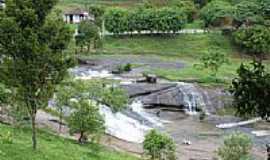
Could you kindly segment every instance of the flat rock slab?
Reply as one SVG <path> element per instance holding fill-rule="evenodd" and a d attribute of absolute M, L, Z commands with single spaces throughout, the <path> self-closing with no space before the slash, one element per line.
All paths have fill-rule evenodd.
<path fill-rule="evenodd" d="M 119 65 L 125 65 L 129 63 L 139 65 L 132 71 L 138 72 L 142 72 L 148 69 L 154 69 L 158 68 L 167 69 L 180 69 L 184 67 L 185 66 L 184 62 L 182 62 L 171 60 L 162 59 L 158 57 L 154 56 L 134 55 L 120 55 L 122 56 L 116 55 L 105 55 L 107 56 L 102 56 L 94 58 L 79 58 L 79 63 L 82 65 L 86 65 L 91 66 L 92 69 L 99 70 L 105 70 L 112 71 L 116 69 Z"/>
<path fill-rule="evenodd" d="M 140 83 L 133 83 L 135 84 L 124 85 L 120 86 L 125 90 L 126 90 L 129 96 L 129 97 L 133 98 L 135 97 L 142 96 L 158 92 L 169 89 L 170 88 L 174 88 L 178 85 L 176 84 L 158 84 Z"/>
<path fill-rule="evenodd" d="M 185 101 L 184 101 L 182 93 L 179 90 L 177 86 L 175 86 L 175 87 L 160 91 L 161 92 L 154 93 L 144 97 L 142 99 L 143 104 L 150 106 L 167 106 L 178 107 L 182 107 L 186 106 Z"/>

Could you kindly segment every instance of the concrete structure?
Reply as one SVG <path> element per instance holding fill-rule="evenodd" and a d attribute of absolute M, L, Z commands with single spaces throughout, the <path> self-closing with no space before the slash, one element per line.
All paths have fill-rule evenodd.
<path fill-rule="evenodd" d="M 73 9 L 75 10 L 66 11 L 63 16 L 65 22 L 68 23 L 72 24 L 75 23 L 75 24 L 79 23 L 84 20 L 94 20 L 94 16 L 90 14 L 86 11 L 79 9 Z"/>

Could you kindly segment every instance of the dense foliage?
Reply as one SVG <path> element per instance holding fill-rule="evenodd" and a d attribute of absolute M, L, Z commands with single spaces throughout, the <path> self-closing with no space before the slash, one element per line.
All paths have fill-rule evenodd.
<path fill-rule="evenodd" d="M 162 159 L 170 160 L 174 160 L 176 159 L 175 154 L 175 150 L 176 148 L 172 138 L 171 138 L 164 134 L 160 133 L 159 133 L 155 130 L 151 130 L 145 137 L 145 139 L 143 143 L 143 147 L 146 154 L 150 156 L 152 160 L 164 160 Z"/>
<path fill-rule="evenodd" d="M 23 0 L 6 0 L 6 7 L 0 18 L 0 57 L 2 57 L 2 62 L 0 72 L 0 79 L 9 89 L 16 90 L 12 105 L 18 102 L 19 106 L 22 110 L 26 108 L 31 119 L 33 135 L 32 138 L 34 150 L 36 147 L 36 125 L 35 121 L 37 111 L 47 106 L 49 100 L 52 96 L 56 86 L 64 77 L 67 73 L 67 69 L 72 65 L 72 60 L 71 55 L 67 55 L 67 53 L 63 52 L 67 47 L 72 36 L 72 34 L 68 27 L 63 22 L 62 17 L 58 16 L 57 17 L 53 16 L 48 17 L 50 14 L 57 1 L 58 0 Z"/>
<path fill-rule="evenodd" d="M 238 70 L 237 72 L 239 76 L 235 79 L 234 79 L 232 83 L 231 92 L 234 97 L 234 99 L 235 105 L 237 109 L 237 113 L 241 116 L 245 117 L 254 116 L 259 116 L 263 118 L 267 118 L 270 114 L 270 73 L 267 73 L 265 67 L 262 63 L 258 62 L 254 62 L 250 64 L 252 65 L 246 65 L 242 64 Z"/>
<path fill-rule="evenodd" d="M 68 124 L 71 129 L 71 133 L 80 133 L 79 142 L 82 143 L 86 140 L 87 134 L 91 134 L 91 138 L 96 137 L 92 135 L 100 135 L 104 130 L 104 121 L 102 116 L 99 111 L 99 105 L 106 105 L 111 108 L 114 112 L 120 111 L 125 108 L 128 102 L 128 98 L 123 90 L 116 86 L 116 84 L 104 81 L 92 80 L 88 81 L 76 80 L 67 80 L 62 83 L 59 87 L 56 93 L 56 107 L 61 119 L 63 118 L 63 110 L 71 110 L 73 111 L 70 116 L 64 118 L 68 120 Z"/>
<path fill-rule="evenodd" d="M 0 83 L 0 107 L 2 103 L 3 104 L 6 104 L 7 103 L 9 98 L 10 98 L 11 91 L 6 88 L 6 86 Z"/>
<path fill-rule="evenodd" d="M 221 51 L 217 49 L 212 49 L 208 50 L 201 58 L 201 64 L 198 64 L 194 66 L 199 68 L 199 69 L 203 68 L 204 69 L 209 69 L 211 71 L 211 75 L 215 77 L 219 69 L 222 65 L 230 63 L 229 62 L 229 60 L 227 56 Z"/>
<path fill-rule="evenodd" d="M 234 33 L 233 36 L 235 43 L 245 50 L 249 53 L 258 54 L 266 53 L 270 53 L 270 28 L 265 26 L 259 25 L 254 25 L 256 26 L 246 27 L 241 28 Z"/>
<path fill-rule="evenodd" d="M 197 13 L 197 9 L 193 1 L 189 0 L 172 0 L 170 3 L 171 6 L 172 4 L 172 7 L 176 7 L 182 10 L 186 13 L 188 20 L 188 22 L 192 22 Z"/>
<path fill-rule="evenodd" d="M 222 160 L 248 160 L 250 157 L 250 152 L 252 148 L 252 142 L 250 138 L 246 135 L 242 133 L 235 133 L 228 136 L 224 139 L 224 144 L 223 146 L 219 148 L 218 153 Z"/>
<path fill-rule="evenodd" d="M 79 24 L 78 29 L 78 36 L 77 34 L 75 38 L 76 42 L 76 45 L 80 47 L 82 51 L 85 46 L 86 46 L 88 51 L 90 51 L 92 44 L 93 46 L 93 48 L 98 48 L 102 46 L 101 43 L 102 45 L 100 34 L 100 28 L 94 23 L 90 21 L 83 21 Z"/>
<path fill-rule="evenodd" d="M 106 12 L 105 17 L 105 27 L 109 32 L 117 34 L 125 32 L 131 32 L 136 31 L 140 32 L 145 31 L 149 31 L 154 32 L 152 31 L 167 32 L 174 32 L 178 31 L 182 29 L 187 20 L 187 17 L 184 11 L 178 9 L 172 8 L 164 7 L 162 8 L 140 8 L 133 10 L 129 11 L 124 9 L 114 8 L 113 8 Z"/>
<path fill-rule="evenodd" d="M 94 15 L 95 19 L 95 24 L 100 28 L 102 28 L 103 22 L 103 17 L 105 13 L 105 8 L 101 6 L 93 5 L 89 7 L 89 12 Z"/>
<path fill-rule="evenodd" d="M 229 2 L 216 0 L 209 3 L 204 7 L 203 7 L 201 11 L 201 15 L 202 21 L 203 19 L 205 23 L 205 27 L 214 26 L 221 26 L 225 25 L 230 24 L 231 19 L 233 11 L 233 7 Z"/>
<path fill-rule="evenodd" d="M 262 23 L 263 19 L 260 14 L 261 13 L 261 9 L 259 4 L 253 1 L 242 1 L 235 6 L 235 10 L 233 15 L 234 21 L 234 25 L 235 23 L 236 27 L 239 27 L 244 24 L 246 25 L 250 25 L 256 23 L 254 24 L 261 23 Z"/>
<path fill-rule="evenodd" d="M 96 136 L 93 135 L 97 135 L 99 136 L 104 130 L 105 129 L 104 124 L 104 120 L 102 116 L 99 112 L 99 108 L 97 104 L 93 101 L 88 98 L 89 97 L 84 97 L 80 96 L 71 102 L 70 104 L 74 110 L 68 119 L 68 124 L 72 133 L 80 133 L 78 140 L 81 144 L 82 143 L 86 142 L 87 138 L 87 134 L 91 134 L 92 138 Z"/>

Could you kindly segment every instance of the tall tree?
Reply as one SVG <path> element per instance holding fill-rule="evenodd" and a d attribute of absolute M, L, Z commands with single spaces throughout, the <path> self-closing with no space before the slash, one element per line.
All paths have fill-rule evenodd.
<path fill-rule="evenodd" d="M 55 87 L 64 77 L 67 73 L 67 69 L 71 66 L 72 58 L 67 53 L 63 52 L 67 47 L 72 35 L 70 29 L 67 27 L 59 16 L 48 16 L 57 2 L 57 0 L 6 0 L 6 7 L 0 18 L 0 52 L 2 59 L 0 70 L 0 77 L 5 84 L 10 88 L 16 88 L 15 98 L 16 102 L 21 104 L 21 106 L 26 108 L 31 119 L 32 133 L 32 141 L 33 149 L 36 149 L 37 145 L 36 130 L 36 115 L 38 110 L 47 106 L 48 100 L 52 97 Z"/>
<path fill-rule="evenodd" d="M 265 118 L 269 117 L 270 113 L 270 73 L 267 73 L 267 72 L 264 65 L 260 62 L 255 62 L 255 61 L 250 65 L 246 65 L 242 64 L 238 70 L 238 77 L 233 80 L 231 88 L 231 92 L 234 97 L 235 106 L 236 106 L 239 115 L 244 117 L 255 116 L 259 116 L 263 118 Z"/>

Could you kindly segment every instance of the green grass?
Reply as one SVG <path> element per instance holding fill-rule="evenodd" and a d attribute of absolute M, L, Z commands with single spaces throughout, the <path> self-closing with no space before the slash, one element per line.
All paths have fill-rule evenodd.
<path fill-rule="evenodd" d="M 31 145 L 31 133 L 29 129 L 14 129 L 6 125 L 0 124 L 0 135 L 5 135 L 10 131 L 13 135 L 13 142 L 10 144 L 1 143 L 0 139 L 0 160 L 138 160 L 138 159 L 123 153 L 111 151 L 103 147 L 91 144 L 79 145 L 75 141 L 57 137 L 46 132 L 42 131 L 38 131 L 38 149 L 35 151 L 32 150 Z"/>
<path fill-rule="evenodd" d="M 152 71 L 151 72 L 159 76 L 160 77 L 170 80 L 177 81 L 181 81 L 194 82 L 203 83 L 209 85 L 215 85 L 220 84 L 224 85 L 230 84 L 232 79 L 236 77 L 236 71 L 237 69 L 240 65 L 240 61 L 231 59 L 231 62 L 222 66 L 217 74 L 217 77 L 214 77 L 210 76 L 212 72 L 206 69 L 198 69 L 193 65 L 199 63 L 199 61 L 195 60 L 185 60 L 183 61 L 187 64 L 185 68 L 177 70 L 175 69 L 156 69 Z"/>
<path fill-rule="evenodd" d="M 209 85 L 213 85 L 219 84 L 224 85 L 230 84 L 231 80 L 236 76 L 236 71 L 242 62 L 248 63 L 251 59 L 251 58 L 247 56 L 243 56 L 243 54 L 239 54 L 237 49 L 231 44 L 230 39 L 226 37 L 219 33 L 211 33 L 207 34 L 183 34 L 175 36 L 168 37 L 160 36 L 138 36 L 130 37 L 126 36 L 120 37 L 106 37 L 104 44 L 104 48 L 102 54 L 113 54 L 117 55 L 121 54 L 125 54 L 152 55 L 156 55 L 161 57 L 165 60 L 177 60 L 182 61 L 186 63 L 186 67 L 183 69 L 166 69 L 158 68 L 151 71 L 150 72 L 167 79 L 175 81 L 194 81 L 205 84 Z M 217 75 L 217 80 L 209 75 L 211 74 L 209 70 L 199 70 L 193 67 L 193 65 L 199 63 L 199 60 L 203 54 L 209 50 L 209 48 L 216 48 L 220 50 L 220 52 L 227 54 L 230 60 L 230 64 L 226 64 L 221 67 Z M 270 64 L 269 61 L 264 61 L 268 68 L 270 68 Z"/>
<path fill-rule="evenodd" d="M 212 47 L 218 47 L 221 51 L 229 54 L 233 52 L 233 49 L 231 45 L 229 40 L 220 34 L 212 34 L 183 34 L 176 36 L 172 37 L 164 36 L 154 36 L 156 37 L 151 36 L 119 37 L 106 37 L 104 47 L 104 51 L 108 53 L 121 54 L 152 54 L 169 57 L 186 57 L 198 59 L 202 54 Z"/>
<path fill-rule="evenodd" d="M 110 7 L 114 6 L 121 7 L 131 7 L 138 4 L 142 2 L 142 0 L 60 0 L 57 6 L 57 8 L 64 10 L 70 8 L 76 8 L 78 7 L 82 8 L 86 8 L 86 6 L 93 5 L 101 5 L 105 7 Z"/>

